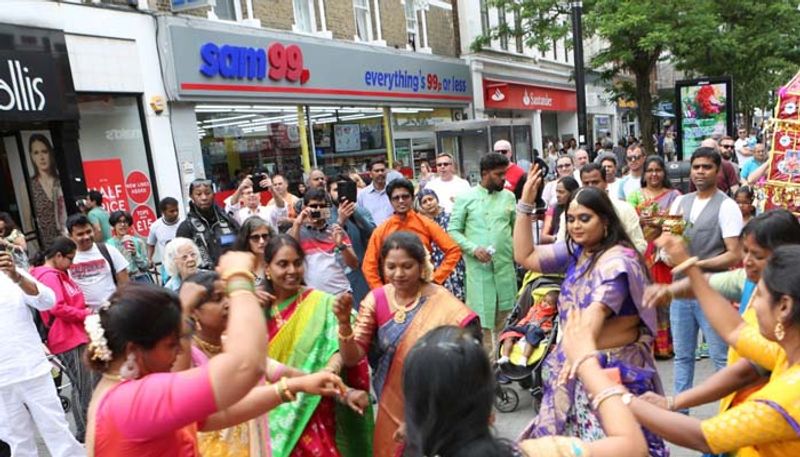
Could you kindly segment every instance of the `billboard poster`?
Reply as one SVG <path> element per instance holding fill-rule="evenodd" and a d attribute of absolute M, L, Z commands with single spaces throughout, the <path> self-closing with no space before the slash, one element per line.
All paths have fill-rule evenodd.
<path fill-rule="evenodd" d="M 110 213 L 117 211 L 125 211 L 130 212 L 130 207 L 128 201 L 122 164 L 121 159 L 107 159 L 105 160 L 98 160 L 84 161 L 83 164 L 85 179 L 87 190 L 99 190 L 103 195 L 103 201 L 102 205 L 105 210 Z"/>
<path fill-rule="evenodd" d="M 691 80 L 677 81 L 676 86 L 676 98 L 679 104 L 677 112 L 677 120 L 679 151 L 681 158 L 686 159 L 690 157 L 693 151 L 699 147 L 701 142 L 707 138 L 719 138 L 733 133 L 732 84 L 730 78 L 705 78 Z"/>
<path fill-rule="evenodd" d="M 27 167 L 29 171 L 30 189 L 34 215 L 39 232 L 41 246 L 46 247 L 57 237 L 65 233 L 67 214 L 63 191 L 57 167 L 56 156 L 59 152 L 54 147 L 49 130 L 34 130 L 32 131 L 21 131 L 22 143 L 27 153 Z"/>

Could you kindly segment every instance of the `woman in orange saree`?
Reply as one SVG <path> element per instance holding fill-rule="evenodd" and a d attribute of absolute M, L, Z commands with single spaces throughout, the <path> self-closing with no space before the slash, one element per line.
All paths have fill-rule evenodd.
<path fill-rule="evenodd" d="M 350 322 L 350 303 L 339 301 L 333 307 L 339 322 L 338 332 L 340 352 L 345 366 L 356 366 L 366 354 L 373 370 L 373 386 L 379 401 L 374 438 L 374 455 L 381 457 L 398 456 L 403 450 L 397 439 L 399 429 L 404 421 L 402 382 L 403 365 L 407 354 L 416 342 L 431 330 L 444 325 L 471 326 L 479 336 L 480 330 L 477 315 L 444 288 L 430 281 L 432 270 L 428 254 L 416 234 L 400 231 L 387 238 L 381 250 L 380 272 L 386 285 L 371 291 L 362 302 L 354 326 Z"/>

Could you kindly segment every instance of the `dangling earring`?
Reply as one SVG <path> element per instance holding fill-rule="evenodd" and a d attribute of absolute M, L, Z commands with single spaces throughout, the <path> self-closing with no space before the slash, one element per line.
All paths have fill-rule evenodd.
<path fill-rule="evenodd" d="M 775 326 L 774 332 L 775 336 L 778 341 L 782 341 L 784 339 L 785 335 L 785 330 L 783 324 L 779 321 Z"/>
<path fill-rule="evenodd" d="M 139 376 L 139 368 L 136 362 L 134 353 L 129 353 L 127 357 L 125 362 L 120 369 L 120 378 L 127 380 L 137 379 Z"/>
<path fill-rule="evenodd" d="M 196 319 L 192 319 L 193 323 L 194 321 L 195 331 L 197 331 L 198 332 L 202 330 L 202 327 L 200 321 Z"/>

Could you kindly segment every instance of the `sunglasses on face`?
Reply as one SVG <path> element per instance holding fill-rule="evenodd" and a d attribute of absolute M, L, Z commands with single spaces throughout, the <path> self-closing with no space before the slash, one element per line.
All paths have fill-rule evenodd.
<path fill-rule="evenodd" d="M 312 209 L 322 209 L 330 207 L 328 206 L 330 205 L 322 204 L 309 204 L 308 207 Z"/>
<path fill-rule="evenodd" d="M 267 234 L 253 234 L 248 237 L 249 240 L 255 242 L 262 241 L 268 241 L 271 235 Z"/>
<path fill-rule="evenodd" d="M 625 159 L 629 162 L 637 161 L 638 160 L 642 158 L 642 156 L 641 155 L 637 155 L 635 156 L 629 156 Z"/>
<path fill-rule="evenodd" d="M 721 144 L 721 148 L 727 149 L 731 149 L 734 148 L 734 145 L 727 144 L 723 144 L 722 146 Z"/>
<path fill-rule="evenodd" d="M 392 201 L 398 201 L 409 200 L 412 198 L 410 194 L 401 194 L 397 195 L 393 195 L 391 198 Z"/>
<path fill-rule="evenodd" d="M 555 167 L 559 169 L 564 169 L 569 168 L 573 165 L 570 164 L 560 164 Z"/>
<path fill-rule="evenodd" d="M 435 164 L 437 165 L 435 166 L 440 167 L 444 167 L 448 166 L 452 164 L 451 162 L 440 162 Z"/>

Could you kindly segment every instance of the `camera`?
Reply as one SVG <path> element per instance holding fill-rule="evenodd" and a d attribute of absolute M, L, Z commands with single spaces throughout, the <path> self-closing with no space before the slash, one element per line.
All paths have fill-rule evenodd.
<path fill-rule="evenodd" d="M 253 183 L 253 192 L 256 193 L 264 191 L 270 189 L 267 187 L 262 187 L 261 184 L 262 181 L 268 178 L 268 175 L 265 173 L 254 173 L 250 178 Z"/>
<path fill-rule="evenodd" d="M 315 219 L 320 219 L 321 217 L 321 210 L 311 210 L 309 213 L 310 218 Z"/>

